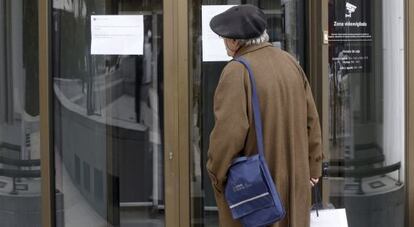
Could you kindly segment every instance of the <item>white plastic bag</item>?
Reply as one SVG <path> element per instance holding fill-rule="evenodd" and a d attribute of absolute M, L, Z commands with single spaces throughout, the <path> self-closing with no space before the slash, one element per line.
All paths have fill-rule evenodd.
<path fill-rule="evenodd" d="M 319 218 L 315 210 L 311 211 L 310 218 L 310 227 L 348 227 L 346 213 L 345 209 L 323 209 L 318 211 L 319 215 Z"/>

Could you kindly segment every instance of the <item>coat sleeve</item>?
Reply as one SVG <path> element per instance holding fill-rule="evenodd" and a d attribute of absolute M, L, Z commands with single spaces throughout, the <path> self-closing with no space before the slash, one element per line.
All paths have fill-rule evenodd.
<path fill-rule="evenodd" d="M 210 139 L 207 164 L 208 173 L 216 193 L 223 193 L 224 184 L 226 180 L 227 172 L 232 161 L 243 150 L 249 126 L 247 111 L 247 106 L 246 93 L 244 83 L 244 74 L 246 73 L 244 68 L 239 62 L 230 62 L 223 71 L 216 89 L 214 99 L 214 105 L 215 125 L 210 135 Z"/>
<path fill-rule="evenodd" d="M 322 140 L 321 131 L 318 113 L 316 107 L 312 93 L 311 89 L 307 80 L 305 78 L 305 85 L 307 105 L 307 120 L 308 140 L 309 156 L 310 178 L 319 178 L 322 174 L 322 162 L 323 158 L 322 145 Z"/>

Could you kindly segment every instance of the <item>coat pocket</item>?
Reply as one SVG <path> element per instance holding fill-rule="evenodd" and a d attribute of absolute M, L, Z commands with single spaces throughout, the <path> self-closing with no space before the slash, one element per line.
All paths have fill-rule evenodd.
<path fill-rule="evenodd" d="M 207 172 L 211 180 L 212 184 L 212 185 L 214 188 L 218 193 L 222 193 L 222 190 L 220 186 L 219 188 L 219 183 L 217 177 L 208 169 L 207 168 Z"/>

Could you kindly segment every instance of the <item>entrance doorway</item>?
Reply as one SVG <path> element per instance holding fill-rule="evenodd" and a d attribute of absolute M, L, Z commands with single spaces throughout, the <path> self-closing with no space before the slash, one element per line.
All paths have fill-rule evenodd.
<path fill-rule="evenodd" d="M 164 169 L 164 148 L 163 67 L 163 1 L 91 1 L 81 0 L 79 1 L 53 1 L 52 20 L 52 55 L 53 75 L 52 79 L 53 103 L 53 144 L 55 160 L 56 202 L 56 226 L 165 226 Z"/>
<path fill-rule="evenodd" d="M 236 0 L 204 0 L 202 1 L 191 1 L 190 10 L 190 41 L 191 55 L 190 76 L 192 81 L 190 109 L 192 114 L 190 118 L 191 130 L 191 183 L 191 226 L 218 226 L 218 215 L 211 183 L 205 168 L 209 143 L 209 135 L 214 125 L 213 104 L 213 96 L 222 70 L 230 59 L 227 54 L 222 40 L 209 29 L 209 22 L 213 16 L 222 12 L 235 5 L 246 4 L 252 4 L 263 10 L 267 18 L 267 32 L 270 37 L 270 42 L 276 47 L 287 51 L 296 58 L 303 68 L 306 68 L 307 61 L 306 42 L 306 17 L 307 1 L 261 0 L 246 1 Z"/>

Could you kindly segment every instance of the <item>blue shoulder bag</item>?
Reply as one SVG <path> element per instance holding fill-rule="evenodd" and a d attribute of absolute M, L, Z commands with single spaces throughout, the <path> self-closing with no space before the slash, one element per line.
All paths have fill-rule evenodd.
<path fill-rule="evenodd" d="M 285 212 L 269 170 L 264 155 L 264 149 L 262 129 L 262 124 L 256 86 L 253 74 L 248 62 L 242 58 L 234 59 L 241 63 L 247 68 L 250 78 L 252 93 L 252 102 L 257 141 L 258 154 L 249 157 L 245 156 L 236 158 L 229 169 L 227 176 L 227 182 L 225 188 L 225 197 L 230 208 L 233 218 L 238 220 L 242 223 L 244 227 L 257 227 L 266 226 L 276 222 L 284 218 Z"/>

